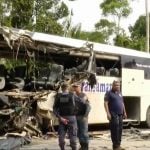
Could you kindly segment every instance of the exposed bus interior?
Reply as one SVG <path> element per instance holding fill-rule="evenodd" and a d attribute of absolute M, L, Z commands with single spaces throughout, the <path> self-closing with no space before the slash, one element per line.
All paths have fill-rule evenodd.
<path fill-rule="evenodd" d="M 107 76 L 111 76 L 120 77 L 121 75 L 121 65 L 120 60 L 106 59 L 96 59 L 96 74 L 98 75 Z"/>
<path fill-rule="evenodd" d="M 108 58 L 96 58 L 96 73 L 97 75 L 108 76 L 120 77 L 121 75 L 121 65 L 120 58 L 119 60 L 117 56 L 117 59 L 111 59 L 111 56 L 108 60 Z M 85 61 L 88 62 L 89 57 L 83 56 L 84 55 L 78 56 L 72 55 L 68 55 L 68 53 L 64 54 L 66 53 L 58 54 L 54 53 L 47 54 L 49 55 L 45 57 L 46 62 L 50 61 L 64 66 L 64 69 L 68 69 L 71 68 L 76 67 L 83 64 L 84 66 L 85 62 L 84 64 Z M 44 60 L 42 57 L 42 61 Z M 41 53 L 40 55 L 42 56 Z"/>
<path fill-rule="evenodd" d="M 100 55 L 96 54 L 96 73 L 97 75 L 108 76 L 120 77 L 121 75 L 121 62 L 119 57 L 111 56 L 108 55 L 107 57 L 99 54 Z M 64 66 L 64 69 L 68 69 L 71 68 L 76 67 L 82 64 L 84 65 L 85 60 L 87 63 L 89 60 L 89 54 L 85 54 L 79 55 L 73 54 L 71 55 L 67 53 L 58 54 L 56 53 L 51 53 L 46 56 L 47 61 L 52 61 L 58 64 L 60 64 Z M 42 60 L 43 62 L 43 59 Z"/>
<path fill-rule="evenodd" d="M 85 61 L 88 61 L 88 56 L 87 58 L 79 56 L 73 56 L 68 54 L 68 53 L 63 52 L 61 53 L 56 54 L 58 53 L 49 53 L 45 56 L 40 53 L 39 55 L 44 57 L 40 58 L 39 59 L 43 61 L 45 60 L 45 62 L 50 62 L 62 65 L 64 66 L 64 69 L 66 69 L 79 66 L 80 65 Z M 35 58 L 38 59 L 38 57 Z"/>
<path fill-rule="evenodd" d="M 129 122 L 134 125 L 138 124 L 140 120 L 140 118 L 141 110 L 139 110 L 140 108 L 140 103 L 141 105 L 140 98 L 141 97 L 124 97 L 124 101 L 127 114 L 127 120 L 126 118 L 125 122 Z"/>

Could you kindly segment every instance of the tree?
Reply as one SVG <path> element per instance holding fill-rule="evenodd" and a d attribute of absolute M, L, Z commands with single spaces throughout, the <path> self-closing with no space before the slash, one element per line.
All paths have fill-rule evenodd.
<path fill-rule="evenodd" d="M 116 22 L 116 33 L 118 36 L 121 26 L 120 28 L 120 24 L 121 18 L 125 18 L 128 17 L 128 16 L 131 12 L 131 7 L 130 9 L 128 0 L 104 0 L 104 2 L 100 4 L 100 8 L 102 9 L 102 14 L 106 17 L 110 16 L 114 17 L 114 21 L 112 22 Z"/>
<path fill-rule="evenodd" d="M 14 1 L 6 0 L 0 0 L 0 5 L 1 3 L 0 10 L 0 21 L 2 25 L 10 26 L 12 27 L 24 29 L 27 29 L 35 31 L 43 32 L 47 33 L 58 34 L 62 35 L 63 33 L 63 27 L 61 23 L 60 24 L 60 20 L 66 17 L 69 13 L 67 5 L 63 2 L 59 0 L 13 0 Z"/>
<path fill-rule="evenodd" d="M 7 19 L 7 14 L 9 13 L 10 7 L 9 0 L 0 0 L 0 26 L 5 26 L 3 25 L 10 26 L 10 21 L 11 20 Z"/>
<path fill-rule="evenodd" d="M 130 36 L 129 38 L 125 33 L 124 33 L 117 35 L 114 39 L 114 45 L 127 48 L 132 48 L 133 43 L 131 39 L 130 40 Z"/>
<path fill-rule="evenodd" d="M 135 23 L 134 26 L 130 26 L 129 28 L 130 34 L 131 32 L 131 37 L 133 44 L 133 48 L 143 51 L 145 50 L 146 33 L 146 21 L 145 16 L 140 16 Z"/>
<path fill-rule="evenodd" d="M 103 35 L 104 40 L 103 41 L 107 42 L 105 43 L 110 43 L 111 39 L 114 38 L 115 44 L 118 44 L 117 40 L 121 41 L 121 39 L 119 40 L 118 38 L 122 37 L 119 35 L 124 35 L 124 30 L 121 28 L 120 23 L 122 18 L 126 18 L 131 12 L 131 7 L 130 9 L 128 0 L 104 0 L 100 5 L 100 9 L 102 10 L 102 14 L 104 18 L 101 18 L 95 25 L 95 30 L 100 32 L 103 33 L 104 37 Z M 115 42 L 115 38 L 117 38 L 116 40 Z M 121 44 L 120 42 L 119 46 Z"/>
<path fill-rule="evenodd" d="M 129 30 L 131 33 L 131 38 L 134 39 L 139 39 L 141 37 L 145 37 L 146 33 L 146 27 L 145 29 L 146 25 L 145 16 L 140 16 L 135 23 L 134 26 L 130 26 L 129 29 Z"/>
<path fill-rule="evenodd" d="M 35 23 L 34 27 L 35 31 L 45 32 L 47 33 L 58 34 L 62 34 L 63 32 L 63 27 L 58 21 L 63 18 L 69 15 L 68 7 L 66 6 L 64 2 L 61 2 L 60 4 L 59 0 L 44 0 L 46 1 L 40 0 L 36 0 L 35 7 Z"/>
<path fill-rule="evenodd" d="M 32 0 L 15 0 L 11 2 L 12 9 L 10 10 L 11 12 L 10 19 L 11 17 L 11 23 L 12 27 L 25 29 L 29 29 L 29 26 L 32 26 L 33 18 L 33 7 L 34 1 Z"/>
<path fill-rule="evenodd" d="M 115 45 L 121 46 L 134 49 L 142 51 L 145 51 L 146 34 L 146 21 L 145 16 L 140 16 L 137 20 L 134 25 L 129 27 L 130 35 L 131 33 L 130 37 L 128 36 L 126 36 L 125 32 L 124 34 L 120 34 L 114 39 Z"/>
<path fill-rule="evenodd" d="M 103 36 L 102 35 L 103 39 L 102 41 L 104 41 L 104 43 L 109 43 L 109 39 L 110 35 L 112 35 L 114 32 L 114 30 L 116 26 L 114 22 L 110 22 L 106 19 L 102 19 L 97 23 L 95 24 L 95 28 L 97 32 L 100 32 Z"/>

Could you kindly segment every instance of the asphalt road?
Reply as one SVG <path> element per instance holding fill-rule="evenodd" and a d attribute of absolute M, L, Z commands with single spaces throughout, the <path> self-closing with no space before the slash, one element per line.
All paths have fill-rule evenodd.
<path fill-rule="evenodd" d="M 132 130 L 127 129 L 129 130 L 124 130 L 122 138 L 122 147 L 126 148 L 128 150 L 150 150 L 150 131 L 148 128 L 146 132 L 147 133 L 141 134 L 135 130 L 135 132 L 132 128 Z M 107 130 L 108 131 L 103 131 L 90 133 L 90 139 L 89 150 L 111 150 L 112 148 L 112 143 L 111 143 L 109 131 Z M 58 141 L 59 140 L 55 137 L 50 137 L 46 139 L 40 139 L 42 138 L 36 139 L 38 138 L 32 138 L 32 140 L 31 144 L 27 145 L 22 147 L 21 150 L 59 150 Z M 71 150 L 69 146 L 69 141 L 70 140 L 66 139 L 66 150 Z M 78 146 L 79 148 L 79 143 Z"/>

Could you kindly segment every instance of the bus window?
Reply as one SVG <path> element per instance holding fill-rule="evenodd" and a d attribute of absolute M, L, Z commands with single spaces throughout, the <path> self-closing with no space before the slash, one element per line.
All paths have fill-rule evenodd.
<path fill-rule="evenodd" d="M 117 76 L 118 78 L 119 74 L 119 69 L 117 68 L 112 68 L 108 71 L 110 71 L 110 76 Z"/>
<path fill-rule="evenodd" d="M 105 75 L 105 68 L 103 67 L 96 67 L 96 74 L 99 75 Z"/>
<path fill-rule="evenodd" d="M 119 58 L 119 60 L 103 59 L 96 59 L 96 71 L 97 75 L 108 76 L 117 77 L 121 76 L 121 63 Z"/>
<path fill-rule="evenodd" d="M 106 70 L 106 76 L 110 76 L 110 70 Z"/>

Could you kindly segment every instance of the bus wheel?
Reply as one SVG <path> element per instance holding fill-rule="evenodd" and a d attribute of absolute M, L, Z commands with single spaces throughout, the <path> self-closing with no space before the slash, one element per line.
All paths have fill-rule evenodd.
<path fill-rule="evenodd" d="M 146 119 L 146 123 L 149 128 L 150 128 L 150 106 L 147 110 Z"/>

